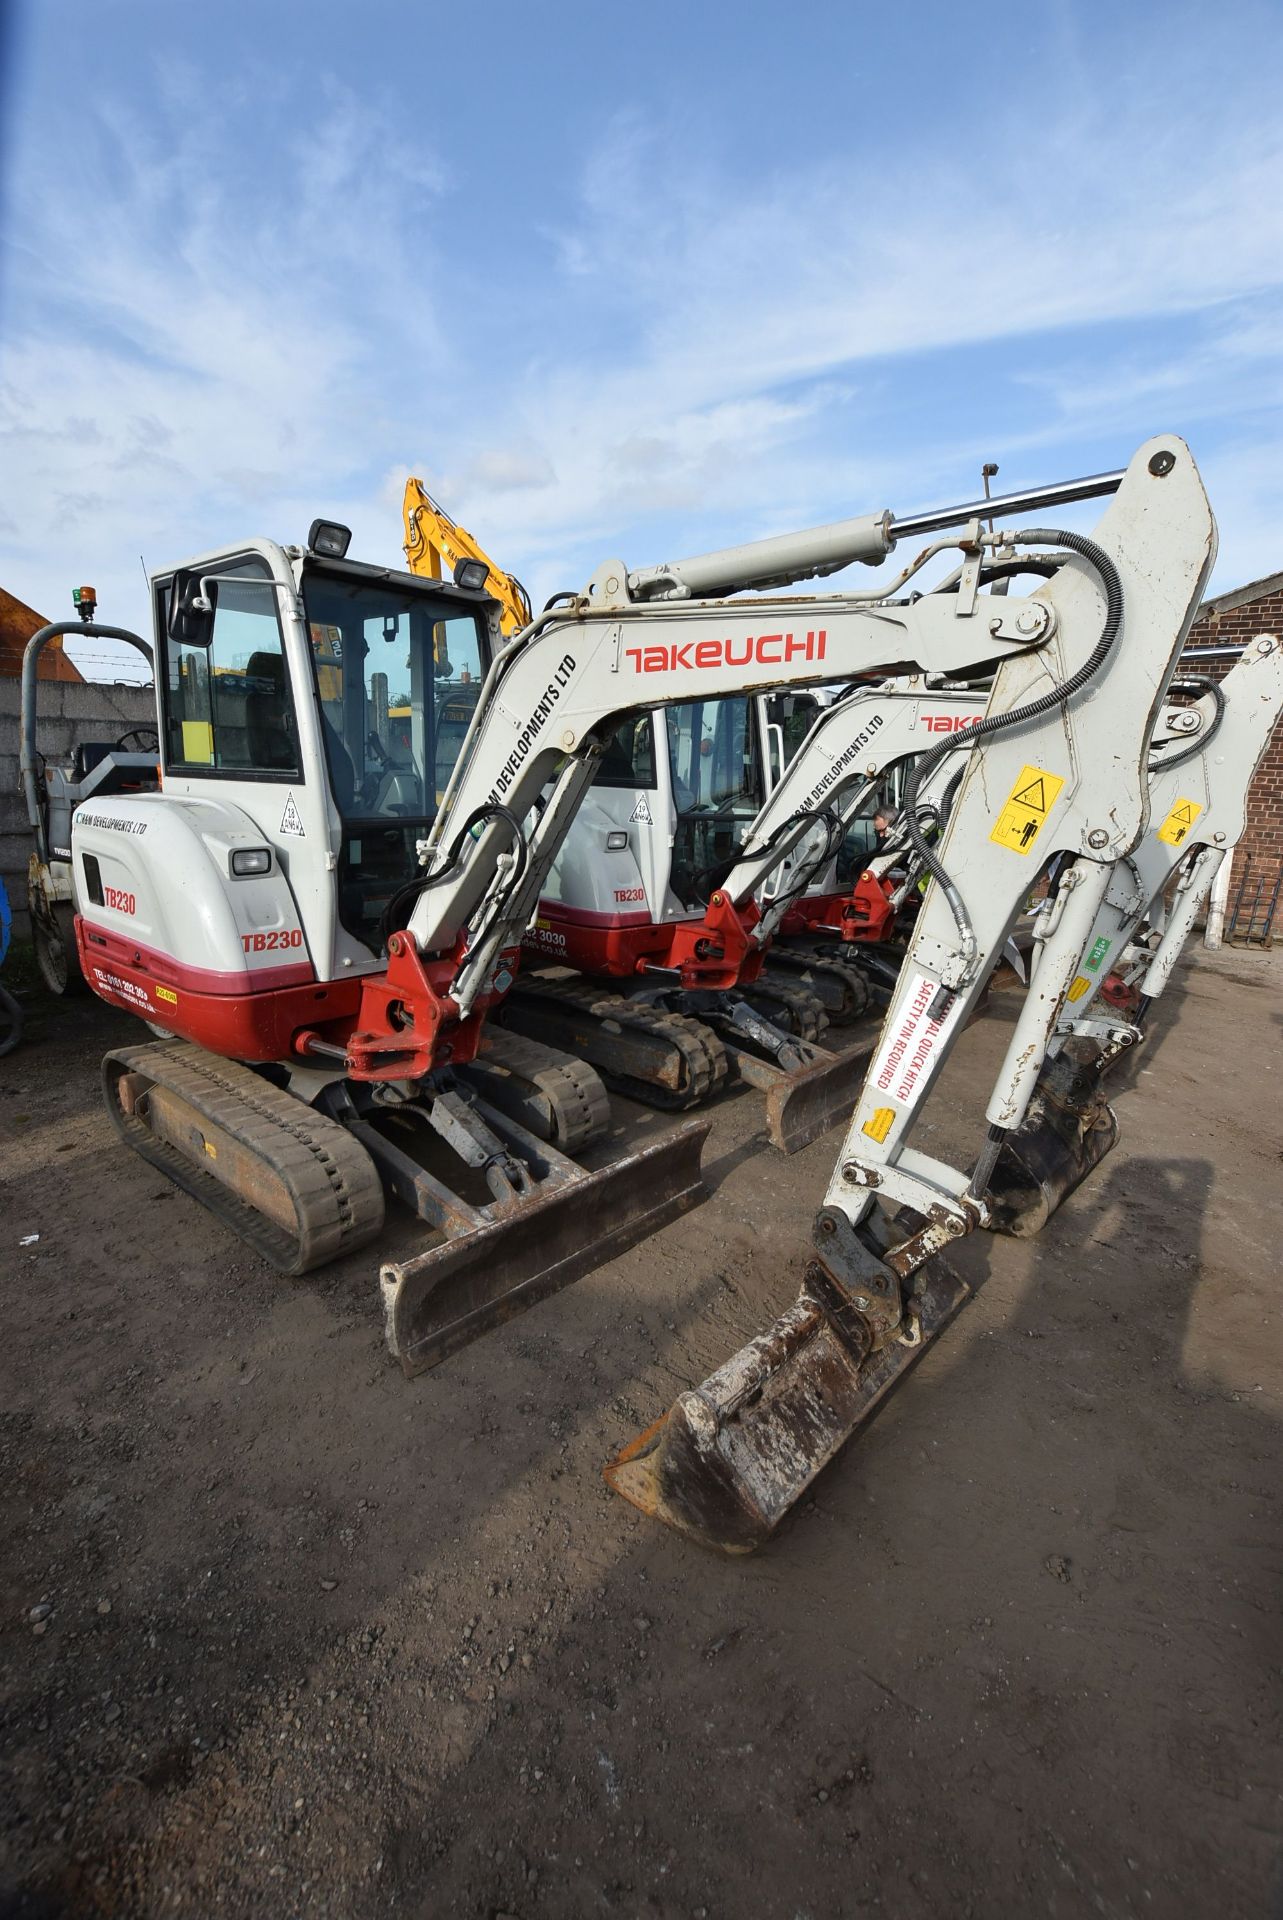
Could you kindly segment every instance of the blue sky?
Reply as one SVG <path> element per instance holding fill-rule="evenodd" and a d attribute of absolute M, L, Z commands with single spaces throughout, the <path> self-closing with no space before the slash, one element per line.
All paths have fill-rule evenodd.
<path fill-rule="evenodd" d="M 1217 7 L 1067 4 L 988 15 L 943 5 L 470 4 L 144 4 L 142 0 L 8 0 L 0 286 L 0 582 L 53 618 L 68 612 L 71 585 L 92 580 L 108 621 L 145 622 L 142 571 L 257 532 L 296 541 L 319 512 L 348 521 L 359 557 L 399 562 L 402 482 L 413 470 L 541 600 L 616 553 L 634 565 L 884 506 L 900 513 L 976 493 L 981 461 L 998 460 L 1001 489 L 1117 466 L 1153 431 L 1183 432 L 1203 467 L 1222 530 L 1217 590 L 1283 566 L 1283 9 L 1229 1 Z"/>

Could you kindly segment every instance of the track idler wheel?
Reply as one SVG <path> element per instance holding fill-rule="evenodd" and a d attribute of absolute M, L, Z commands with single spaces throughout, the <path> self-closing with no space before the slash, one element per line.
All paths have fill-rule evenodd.
<path fill-rule="evenodd" d="M 1119 1136 L 1117 1117 L 1104 1098 L 1099 1051 L 1091 1040 L 1072 1040 L 1042 1067 L 1024 1122 L 1004 1142 L 986 1193 L 992 1211 L 992 1229 L 1013 1237 L 1031 1237 L 1039 1232 L 1062 1203 L 1116 1144 Z"/>

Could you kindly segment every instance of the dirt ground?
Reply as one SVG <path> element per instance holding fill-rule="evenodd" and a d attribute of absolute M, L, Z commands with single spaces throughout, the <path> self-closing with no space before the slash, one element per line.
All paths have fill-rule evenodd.
<path fill-rule="evenodd" d="M 754 1095 L 722 1104 L 705 1155 L 710 1199 L 661 1235 L 412 1384 L 385 1358 L 370 1257 L 283 1283 L 163 1179 L 116 1144 L 98 1099 L 97 1057 L 136 1027 L 93 1003 L 34 1009 L 27 1045 L 0 1065 L 0 1241 L 5 1279 L 0 1391 L 0 1705 L 4 1768 L 0 1914 L 185 1914 L 769 1917 L 1280 1914 L 1280 1446 L 1283 1370 L 1277 1279 L 1283 1223 L 1279 1073 L 1283 958 L 1233 953 L 1187 965 L 1117 1091 L 1124 1141 L 1035 1244 L 976 1239 L 958 1256 L 979 1294 L 886 1410 L 756 1558 L 725 1562 L 640 1518 L 601 1482 L 605 1458 L 789 1301 L 838 1135 L 787 1161 L 767 1149 Z M 930 1143 L 966 1154 L 1015 1002 L 1000 995 L 951 1061 Z"/>

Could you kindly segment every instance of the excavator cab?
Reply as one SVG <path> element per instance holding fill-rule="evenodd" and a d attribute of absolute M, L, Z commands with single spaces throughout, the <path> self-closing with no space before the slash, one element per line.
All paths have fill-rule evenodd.
<path fill-rule="evenodd" d="M 157 580 L 166 786 L 239 802 L 268 836 L 299 897 L 306 943 L 322 973 L 365 970 L 376 964 L 390 931 L 401 925 L 420 872 L 417 850 L 431 826 L 461 747 L 498 632 L 497 607 L 488 594 L 356 562 L 321 545 L 283 551 L 265 542 L 180 569 Z M 335 860 L 337 887 L 324 883 L 314 864 L 320 840 Z M 302 618 L 283 618 L 293 602 Z"/>
<path fill-rule="evenodd" d="M 302 592 L 316 677 L 324 749 L 332 793 L 343 824 L 339 858 L 339 913 L 344 926 L 374 952 L 409 913 L 407 892 L 419 873 L 417 846 L 429 830 L 463 742 L 490 655 L 489 637 L 478 607 L 443 608 L 415 584 L 362 567 L 354 573 L 327 567 L 304 570 Z"/>
<path fill-rule="evenodd" d="M 686 910 L 702 910 L 727 866 L 737 855 L 746 830 L 765 802 L 766 788 L 752 696 L 745 695 L 668 707 L 664 712 L 675 816 L 670 888 Z"/>

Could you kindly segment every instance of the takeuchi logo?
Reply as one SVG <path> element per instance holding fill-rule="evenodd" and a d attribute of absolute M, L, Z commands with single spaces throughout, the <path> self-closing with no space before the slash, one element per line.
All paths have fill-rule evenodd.
<path fill-rule="evenodd" d="M 825 659 L 827 639 L 826 630 L 808 630 L 805 636 L 782 632 L 717 640 L 710 639 L 624 650 L 625 654 L 640 675 L 686 669 L 706 670 L 723 666 L 742 667 L 754 664 L 775 666 L 786 665 L 796 660 L 819 662 Z"/>

